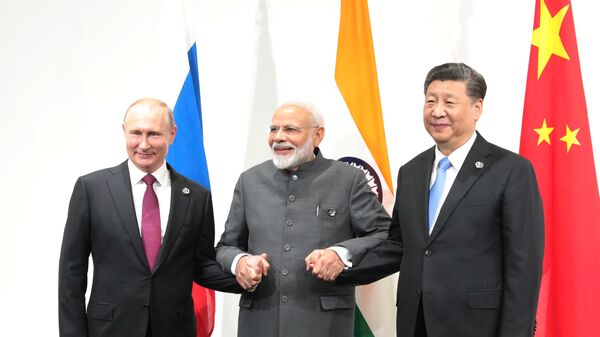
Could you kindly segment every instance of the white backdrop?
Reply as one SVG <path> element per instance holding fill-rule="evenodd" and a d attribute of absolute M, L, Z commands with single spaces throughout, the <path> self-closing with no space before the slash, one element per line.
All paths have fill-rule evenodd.
<path fill-rule="evenodd" d="M 94 170 L 115 165 L 126 158 L 120 123 L 126 107 L 137 98 L 154 94 L 159 0 L 54 0 L 0 0 L 0 121 L 3 157 L 0 167 L 0 255 L 2 271 L 0 278 L 0 336 L 58 336 L 57 311 L 57 271 L 60 245 L 69 197 L 76 177 Z M 333 78 L 339 19 L 339 0 L 263 0 L 226 0 L 196 0 L 190 14 L 196 31 L 206 148 L 214 200 L 217 237 L 221 233 L 237 175 L 251 163 L 246 162 L 248 140 L 255 140 L 267 156 L 264 126 L 268 125 L 273 103 L 291 98 L 309 100 L 322 109 L 328 124 L 336 123 L 335 114 L 346 113 Z M 485 75 L 489 89 L 478 130 L 489 140 L 517 152 L 534 13 L 534 0 L 477 1 L 473 0 L 370 1 L 373 36 L 392 172 L 394 176 L 401 164 L 432 144 L 421 123 L 422 85 L 425 74 L 432 66 L 449 61 L 464 61 Z M 597 5 L 594 1 L 572 0 L 582 71 L 598 171 L 600 144 L 600 68 L 594 65 L 599 59 Z M 215 336 L 231 336 L 235 328 L 235 311 L 219 312 Z M 336 145 L 336 132 L 328 132 L 322 147 L 325 154 Z"/>

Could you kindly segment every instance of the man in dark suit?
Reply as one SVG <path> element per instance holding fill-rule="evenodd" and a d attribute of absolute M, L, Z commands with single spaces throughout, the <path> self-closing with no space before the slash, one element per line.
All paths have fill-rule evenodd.
<path fill-rule="evenodd" d="M 137 101 L 128 108 L 123 124 L 129 160 L 115 167 L 98 171 L 79 178 L 72 194 L 64 233 L 59 266 L 59 324 L 61 337 L 145 337 L 195 337 L 195 321 L 191 290 L 193 281 L 209 288 L 224 291 L 241 291 L 233 277 L 225 274 L 215 262 L 213 213 L 210 192 L 177 172 L 164 161 L 176 134 L 176 127 L 171 109 L 164 103 L 156 99 L 146 98 Z M 84 305 L 87 285 L 88 259 L 91 252 L 93 260 L 93 283 L 87 310 Z"/>
<path fill-rule="evenodd" d="M 486 88 L 485 80 L 478 72 L 463 64 L 450 63 L 435 67 L 428 73 L 425 83 L 424 125 L 436 144 L 401 167 L 398 174 L 396 200 L 388 239 L 365 255 L 358 265 L 343 272 L 336 281 L 343 283 L 368 283 L 400 270 L 397 297 L 397 336 L 462 337 L 524 337 L 533 335 L 542 266 L 544 235 L 542 205 L 534 172 L 530 163 L 518 155 L 487 142 L 474 128 L 481 115 Z"/>

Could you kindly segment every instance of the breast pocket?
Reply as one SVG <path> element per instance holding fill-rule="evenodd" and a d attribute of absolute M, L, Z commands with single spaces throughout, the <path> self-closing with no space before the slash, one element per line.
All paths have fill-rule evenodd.
<path fill-rule="evenodd" d="M 347 222 L 347 214 L 346 207 L 338 205 L 327 203 L 323 203 L 317 205 L 316 213 L 321 226 L 328 229 L 335 230 L 339 229 L 339 226 Z"/>

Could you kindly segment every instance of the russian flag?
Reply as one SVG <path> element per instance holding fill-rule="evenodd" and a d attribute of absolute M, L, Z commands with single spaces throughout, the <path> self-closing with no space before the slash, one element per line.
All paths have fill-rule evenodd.
<path fill-rule="evenodd" d="M 191 9 L 185 7 L 185 1 L 173 1 L 165 0 L 161 5 L 157 57 L 158 65 L 156 69 L 158 77 L 156 84 L 158 91 L 156 95 L 172 106 L 176 123 L 178 128 L 176 138 L 169 150 L 167 160 L 177 171 L 199 183 L 206 188 L 210 189 L 209 177 L 203 139 L 203 132 L 196 45 L 192 29 L 184 14 Z M 197 337 L 209 337 L 214 329 L 215 295 L 213 290 L 206 289 L 194 283 L 192 291 L 195 311 L 197 330 Z"/>

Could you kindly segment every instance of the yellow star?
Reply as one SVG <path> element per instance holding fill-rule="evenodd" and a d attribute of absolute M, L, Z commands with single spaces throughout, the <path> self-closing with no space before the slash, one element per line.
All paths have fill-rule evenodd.
<path fill-rule="evenodd" d="M 553 54 L 568 60 L 571 60 L 564 47 L 559 34 L 563 20 L 568 10 L 569 5 L 564 6 L 554 17 L 551 15 L 546 5 L 544 0 L 542 0 L 540 6 L 540 26 L 534 30 L 532 36 L 532 45 L 538 47 L 538 65 L 537 78 L 539 79 L 549 60 Z"/>
<path fill-rule="evenodd" d="M 547 127 L 546 120 L 544 118 L 543 123 L 541 128 L 534 129 L 535 132 L 539 134 L 539 136 L 537 144 L 538 145 L 543 141 L 547 142 L 549 145 L 551 144 L 549 135 L 553 132 L 554 127 Z"/>
<path fill-rule="evenodd" d="M 571 147 L 573 144 L 580 145 L 581 145 L 577 139 L 577 135 L 580 129 L 579 128 L 575 130 L 571 131 L 568 125 L 566 125 L 566 134 L 560 140 L 566 143 L 567 147 L 567 152 L 569 152 Z"/>

